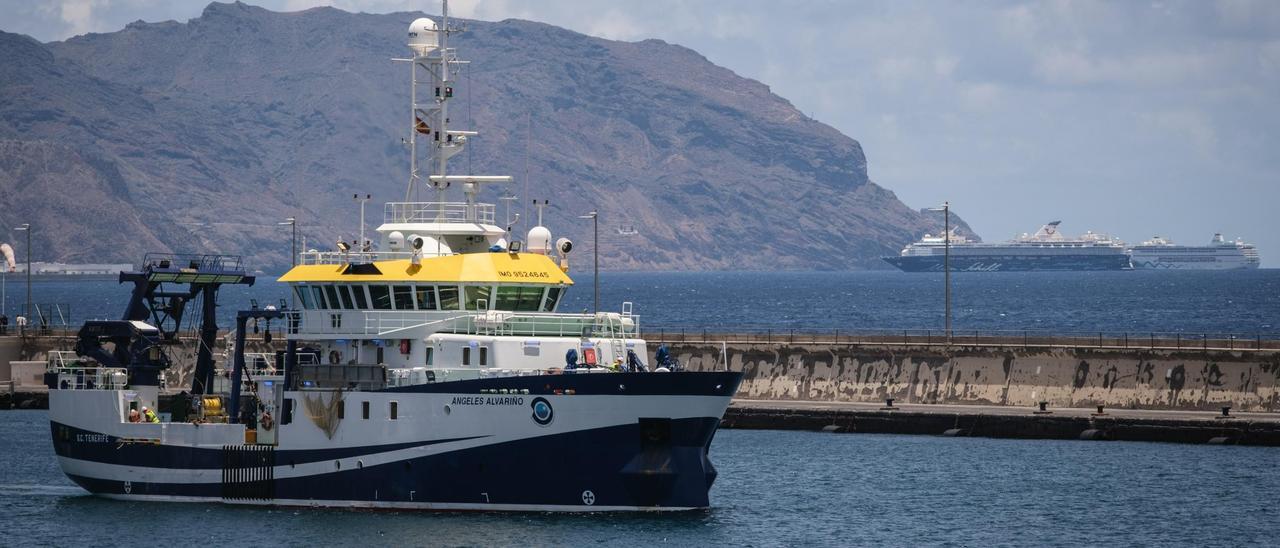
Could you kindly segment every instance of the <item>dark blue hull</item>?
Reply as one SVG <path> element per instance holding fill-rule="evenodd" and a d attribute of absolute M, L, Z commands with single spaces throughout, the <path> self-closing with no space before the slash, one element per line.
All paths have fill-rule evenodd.
<path fill-rule="evenodd" d="M 720 416 L 675 418 L 660 412 L 649 418 L 643 413 L 633 422 L 489 443 L 489 434 L 386 444 L 307 449 L 253 445 L 193 446 L 142 442 L 50 421 L 55 454 L 78 467 L 64 470 L 72 480 L 93 494 L 132 499 L 229 502 L 233 503 L 439 510 L 577 511 L 693 509 L 709 507 L 709 490 L 718 475 L 708 456 Z M 408 396 L 414 393 L 493 394 L 495 386 L 527 386 L 530 400 L 564 390 L 583 396 L 627 393 L 622 398 L 669 396 L 727 397 L 736 391 L 742 374 L 734 372 L 689 372 L 685 373 L 614 373 L 496 378 L 423 385 L 390 390 Z M 397 452 L 408 455 L 390 462 L 374 459 Z M 116 470 L 125 465 L 138 471 L 123 477 Z"/>
<path fill-rule="evenodd" d="M 294 478 L 273 478 L 273 467 L 331 457 L 303 451 L 272 451 L 264 447 L 250 453 L 236 448 L 206 450 L 192 462 L 190 449 L 153 445 L 141 449 L 143 461 L 164 460 L 179 466 L 205 466 L 222 470 L 223 483 L 156 483 L 103 480 L 71 475 L 71 479 L 91 493 L 162 500 L 172 498 L 268 504 L 440 509 L 525 509 L 531 511 L 576 508 L 585 511 L 596 509 L 689 509 L 709 507 L 708 491 L 718 474 L 709 459 L 709 447 L 719 421 L 714 419 L 676 419 L 665 423 L 655 435 L 653 426 L 638 424 L 535 438 L 313 476 Z M 54 443 L 59 455 L 77 457 L 67 444 Z M 591 491 L 591 501 L 583 500 L 586 491 Z"/>
<path fill-rule="evenodd" d="M 954 272 L 1038 271 L 1091 271 L 1126 270 L 1131 268 L 1128 256 L 1124 254 L 1106 255 L 1063 255 L 1024 256 L 952 256 L 950 260 L 950 269 Z M 884 257 L 885 261 L 906 272 L 942 272 L 944 268 L 944 256 L 900 256 L 898 257 Z"/>

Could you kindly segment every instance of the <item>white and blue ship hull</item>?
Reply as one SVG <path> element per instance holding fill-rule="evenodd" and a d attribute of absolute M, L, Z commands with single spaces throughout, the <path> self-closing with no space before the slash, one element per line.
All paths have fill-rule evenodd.
<path fill-rule="evenodd" d="M 1077 255 L 1069 254 L 1005 255 L 953 255 L 950 259 L 950 268 L 952 272 L 1060 271 L 1086 271 L 1125 270 L 1130 268 L 1129 256 L 1122 253 Z M 943 272 L 946 259 L 941 255 L 916 255 L 912 256 L 884 257 L 885 261 L 906 272 Z"/>
<path fill-rule="evenodd" d="M 740 379 L 739 373 L 682 372 L 539 375 L 438 383 L 364 392 L 286 391 L 280 398 L 294 400 L 292 417 L 281 417 L 272 444 L 246 443 L 244 424 L 130 423 L 120 420 L 121 390 L 50 390 L 51 435 L 60 466 L 70 478 L 89 492 L 111 498 L 274 505 L 445 510 L 574 511 L 683 510 L 709 507 L 708 492 L 716 476 L 708 447 Z M 344 417 L 332 425 L 308 412 L 304 399 L 331 403 L 336 396 L 345 399 Z M 388 416 L 395 401 L 396 418 Z M 368 401 L 369 419 L 362 415 Z"/>

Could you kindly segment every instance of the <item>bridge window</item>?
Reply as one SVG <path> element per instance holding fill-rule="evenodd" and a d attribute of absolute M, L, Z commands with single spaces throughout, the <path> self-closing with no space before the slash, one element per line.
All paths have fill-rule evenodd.
<path fill-rule="evenodd" d="M 341 297 L 342 305 L 343 309 L 353 309 L 353 302 L 350 290 L 350 288 L 346 286 L 338 286 L 337 290 Z"/>
<path fill-rule="evenodd" d="M 392 310 L 390 292 L 388 286 L 378 285 L 370 285 L 369 290 L 370 296 L 374 309 L 383 310 Z"/>
<path fill-rule="evenodd" d="M 439 309 L 444 310 L 459 310 L 458 288 L 455 286 L 440 286 L 438 289 L 439 305 Z"/>
<path fill-rule="evenodd" d="M 325 301 L 323 289 L 319 286 L 309 286 L 313 294 L 313 300 L 317 309 L 325 309 L 329 308 Z"/>
<path fill-rule="evenodd" d="M 337 295 L 337 291 L 333 285 L 325 285 L 324 288 L 328 299 L 329 309 L 341 309 L 341 303 Z"/>
<path fill-rule="evenodd" d="M 435 295 L 435 290 L 434 286 L 418 286 L 416 290 L 417 306 L 419 310 L 436 310 Z"/>
<path fill-rule="evenodd" d="M 313 309 L 311 297 L 311 293 L 308 287 L 300 285 L 294 287 L 295 292 L 299 302 L 304 309 Z"/>
<path fill-rule="evenodd" d="M 543 291 L 542 287 L 524 286 L 500 286 L 497 288 L 494 308 L 498 310 L 521 311 L 538 311 L 542 301 Z"/>
<path fill-rule="evenodd" d="M 413 286 L 394 286 L 393 291 L 396 310 L 414 310 L 413 293 Z"/>
<path fill-rule="evenodd" d="M 486 310 L 492 288 L 488 286 L 465 286 L 466 304 L 466 310 L 479 310 L 479 306 L 483 300 Z"/>
<path fill-rule="evenodd" d="M 366 310 L 369 308 L 366 290 L 366 287 L 362 285 L 350 286 L 355 298 L 355 309 Z"/>
<path fill-rule="evenodd" d="M 556 308 L 559 299 L 563 291 L 561 287 L 551 287 L 548 291 L 547 296 L 543 304 L 542 310 L 546 312 L 553 312 Z"/>

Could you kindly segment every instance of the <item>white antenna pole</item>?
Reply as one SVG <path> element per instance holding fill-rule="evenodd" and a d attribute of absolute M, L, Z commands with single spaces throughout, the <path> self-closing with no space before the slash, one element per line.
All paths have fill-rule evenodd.
<path fill-rule="evenodd" d="M 410 175 L 408 184 L 406 189 L 405 202 L 411 201 L 411 195 L 417 175 L 417 166 L 416 137 L 418 125 L 418 121 L 416 91 L 417 85 L 416 70 L 420 55 L 416 49 L 410 63 L 411 67 L 411 98 L 410 121 L 410 135 L 409 140 L 411 161 L 410 166 Z"/>
<path fill-rule="evenodd" d="M 530 159 L 532 135 L 532 123 L 531 112 L 526 112 L 527 119 L 526 132 L 525 169 L 523 184 L 523 197 L 529 196 L 528 188 L 530 177 Z M 526 211 L 522 204 L 522 213 Z M 541 217 L 539 217 L 539 225 L 541 225 Z"/>
<path fill-rule="evenodd" d="M 447 105 L 449 81 L 449 61 L 450 55 L 448 49 L 449 24 L 448 19 L 448 1 L 444 0 L 442 4 L 442 24 L 440 30 L 440 45 L 439 87 L 437 91 L 439 106 L 439 131 L 440 137 L 437 143 L 438 155 L 438 175 L 443 176 L 447 175 L 447 162 L 448 156 L 444 151 L 449 141 L 448 126 L 448 112 Z M 442 187 L 437 187 L 442 191 Z"/>

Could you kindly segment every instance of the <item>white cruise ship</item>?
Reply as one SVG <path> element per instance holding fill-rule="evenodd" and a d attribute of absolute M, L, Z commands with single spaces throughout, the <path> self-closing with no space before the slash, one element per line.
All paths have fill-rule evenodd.
<path fill-rule="evenodd" d="M 1228 242 L 1218 232 L 1207 245 L 1179 245 L 1157 235 L 1130 250 L 1131 263 L 1135 269 L 1204 270 L 1224 270 L 1257 269 L 1261 262 L 1255 246 L 1239 240 Z"/>
<path fill-rule="evenodd" d="M 1104 234 L 1088 232 L 1078 237 L 1066 237 L 1057 231 L 1060 221 L 1054 221 L 1043 226 L 1033 235 L 1024 234 L 1008 242 L 998 243 L 973 242 L 953 232 L 949 239 L 950 269 L 959 272 L 1121 270 L 1129 269 L 1129 259 L 1125 252 L 1123 243 Z M 926 234 L 920 241 L 906 246 L 898 256 L 883 259 L 906 272 L 938 272 L 943 270 L 948 244 L 946 237 Z"/>

